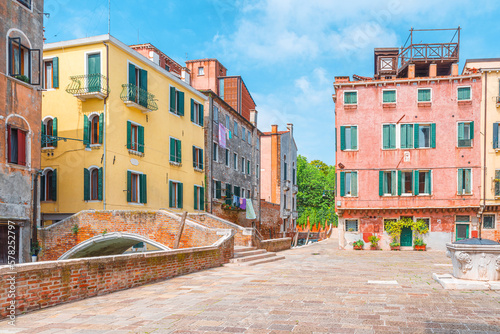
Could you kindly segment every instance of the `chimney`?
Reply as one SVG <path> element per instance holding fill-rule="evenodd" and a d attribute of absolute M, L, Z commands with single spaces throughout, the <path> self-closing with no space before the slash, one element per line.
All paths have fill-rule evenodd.
<path fill-rule="evenodd" d="M 287 128 L 290 132 L 290 133 L 292 136 L 293 138 L 293 124 L 291 123 L 287 123 Z"/>
<path fill-rule="evenodd" d="M 415 64 L 409 64 L 408 67 L 408 79 L 412 79 L 415 78 Z"/>
<path fill-rule="evenodd" d="M 337 83 L 344 82 L 349 82 L 349 76 L 337 76 L 336 78 L 335 76 L 335 81 L 333 82 Z"/>
<path fill-rule="evenodd" d="M 250 110 L 250 121 L 256 128 L 257 126 L 257 121 L 258 111 L 254 109 Z"/>
<path fill-rule="evenodd" d="M 183 67 L 181 73 L 181 79 L 187 83 L 187 84 L 191 85 L 191 77 L 189 69 L 185 67 Z"/>
<path fill-rule="evenodd" d="M 437 76 L 437 64 L 430 64 L 429 67 L 429 77 L 433 78 Z"/>
<path fill-rule="evenodd" d="M 271 128 L 271 133 L 276 134 L 278 133 L 278 125 L 273 125 L 271 126 L 272 130 Z"/>
<path fill-rule="evenodd" d="M 451 75 L 454 76 L 458 76 L 458 65 L 459 64 L 456 63 L 452 64 L 451 71 Z"/>

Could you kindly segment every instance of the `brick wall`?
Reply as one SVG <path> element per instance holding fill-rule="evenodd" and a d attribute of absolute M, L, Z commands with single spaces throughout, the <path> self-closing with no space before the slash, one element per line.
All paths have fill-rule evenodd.
<path fill-rule="evenodd" d="M 58 259 L 64 253 L 80 243 L 88 239 L 106 232 L 126 232 L 138 234 L 163 244 L 168 247 L 172 248 L 180 227 L 180 217 L 172 213 L 164 211 L 82 211 L 77 214 L 49 227 L 39 229 L 39 238 L 42 250 L 38 257 L 43 261 Z M 199 247 L 212 245 L 220 238 L 215 230 L 207 228 L 187 219 L 185 227 L 180 241 L 179 248 Z M 76 225 L 79 230 L 75 235 L 72 229 Z"/>
<path fill-rule="evenodd" d="M 280 217 L 280 205 L 265 201 L 266 200 L 261 200 L 261 221 L 259 227 L 259 231 L 264 239 L 268 239 L 276 237 L 280 233 L 282 221 Z"/>
<path fill-rule="evenodd" d="M 258 239 L 254 238 L 254 240 L 255 244 L 258 249 L 264 249 L 269 252 L 276 252 L 285 250 L 291 248 L 292 238 L 287 237 L 287 238 L 274 239 L 259 241 Z"/>
<path fill-rule="evenodd" d="M 193 249 L 185 249 L 137 254 L 112 256 L 21 264 L 15 267 L 16 303 L 16 315 L 68 302 L 74 301 L 163 280 L 176 276 L 220 266 L 225 263 L 233 256 L 234 242 L 233 234 L 229 234 L 223 237 L 216 245 Z M 9 266 L 0 266 L 0 281 L 2 285 L 0 292 L 0 319 L 6 318 L 9 314 L 10 299 L 8 295 L 11 273 Z"/>

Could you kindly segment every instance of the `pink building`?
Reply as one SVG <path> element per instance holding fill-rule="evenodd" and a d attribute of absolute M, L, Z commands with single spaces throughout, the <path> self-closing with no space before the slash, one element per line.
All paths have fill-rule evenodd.
<path fill-rule="evenodd" d="M 381 239 L 380 244 L 383 249 L 389 249 L 390 237 L 384 230 L 384 221 L 408 217 L 415 219 L 424 219 L 429 225 L 429 232 L 424 238 L 428 249 L 445 249 L 445 243 L 459 239 L 477 236 L 477 228 L 481 182 L 480 143 L 480 131 L 481 76 L 477 74 L 458 75 L 458 57 L 459 43 L 412 45 L 404 49 L 394 48 L 375 49 L 375 74 L 373 79 L 354 75 L 352 80 L 348 77 L 336 77 L 334 84 L 335 91 L 337 187 L 336 208 L 339 215 L 340 247 L 351 248 L 352 242 L 362 238 L 367 242 L 370 235 L 378 235 Z M 412 246 L 415 236 L 410 229 L 404 229 L 401 238 L 401 247 Z M 432 50 L 437 50 L 436 58 L 431 59 L 420 55 L 430 55 Z"/>

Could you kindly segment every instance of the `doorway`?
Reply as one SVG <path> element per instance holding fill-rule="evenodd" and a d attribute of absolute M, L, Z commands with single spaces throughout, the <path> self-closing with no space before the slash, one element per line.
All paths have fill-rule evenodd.
<path fill-rule="evenodd" d="M 456 227 L 455 233 L 456 239 L 456 241 L 469 238 L 469 224 L 458 224 L 457 222 Z"/>
<path fill-rule="evenodd" d="M 9 225 L 1 223 L 0 226 L 0 265 L 5 265 L 14 258 L 15 263 L 19 263 L 19 247 L 21 241 L 19 237 L 19 225 L 10 225 L 11 227 L 9 231 Z M 12 247 L 14 247 L 14 254 L 12 254 Z M 9 254 L 9 245 L 11 246 L 10 248 L 11 254 Z M 11 256 L 9 259 L 9 255 Z"/>
<path fill-rule="evenodd" d="M 403 227 L 401 232 L 400 241 L 401 247 L 410 247 L 414 244 L 412 244 L 413 236 L 413 232 L 411 228 L 409 227 Z"/>

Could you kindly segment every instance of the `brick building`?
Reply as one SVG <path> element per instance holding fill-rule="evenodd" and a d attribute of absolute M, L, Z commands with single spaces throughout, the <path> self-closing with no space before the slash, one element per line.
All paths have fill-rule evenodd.
<path fill-rule="evenodd" d="M 43 38 L 43 0 L 10 0 L 1 2 L 0 7 L 0 68 L 0 148 L 0 265 L 7 263 L 8 257 L 9 233 L 15 231 L 16 262 L 28 262 L 30 258 L 30 241 L 36 231 L 39 204 L 37 200 L 38 172 L 40 165 L 40 137 L 41 97 L 40 84 L 45 77 L 41 71 L 41 62 Z M 10 220 L 14 227 L 11 231 L 8 226 Z"/>
<path fill-rule="evenodd" d="M 295 231 L 296 227 L 296 220 L 298 216 L 296 201 L 296 196 L 298 191 L 297 180 L 297 147 L 293 135 L 293 124 L 287 124 L 287 131 L 278 131 L 278 125 L 272 125 L 272 132 L 263 132 L 261 139 L 261 200 L 279 205 L 279 214 L 281 221 L 279 232 L 284 233 Z M 267 218 L 262 220 L 267 222 Z"/>
<path fill-rule="evenodd" d="M 384 228 L 385 221 L 407 217 L 426 221 L 430 229 L 424 240 L 430 249 L 444 249 L 446 242 L 477 236 L 479 203 L 481 186 L 480 133 L 481 74 L 458 75 L 459 42 L 436 44 L 411 44 L 405 48 L 385 48 L 375 49 L 375 73 L 373 78 L 354 75 L 352 80 L 348 77 L 336 77 L 334 82 L 337 144 L 336 153 L 338 192 L 336 207 L 339 217 L 339 230 L 340 246 L 345 247 L 354 241 L 375 234 L 381 237 L 381 247 L 387 249 L 391 240 Z M 401 237 L 401 246 L 412 247 L 415 237 L 410 228 L 404 228 Z"/>
<path fill-rule="evenodd" d="M 227 69 L 217 59 L 203 59 L 186 61 L 188 71 L 192 73 L 191 82 L 193 87 L 203 92 L 208 98 L 204 106 L 205 128 L 205 168 L 207 179 L 206 184 L 207 190 L 206 195 L 207 211 L 242 226 L 249 227 L 259 219 L 260 207 L 259 168 L 260 155 L 259 146 L 260 132 L 257 128 L 257 113 L 256 106 L 242 79 L 238 76 L 230 77 L 226 76 Z M 256 215 L 254 219 L 247 219 L 246 206 L 250 199 Z M 239 208 L 233 205 L 235 198 L 245 198 L 245 209 Z"/>

